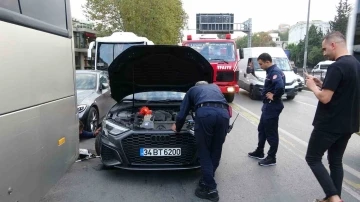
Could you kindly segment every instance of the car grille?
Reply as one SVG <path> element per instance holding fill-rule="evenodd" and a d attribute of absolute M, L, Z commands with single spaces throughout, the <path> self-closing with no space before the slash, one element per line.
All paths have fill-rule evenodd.
<path fill-rule="evenodd" d="M 234 81 L 234 71 L 221 71 L 217 72 L 217 74 L 216 81 L 223 82 L 227 82 Z"/>
<path fill-rule="evenodd" d="M 152 138 L 153 135 L 160 135 L 158 134 L 133 134 L 127 137 L 122 140 L 122 145 L 126 156 L 130 164 L 135 165 L 184 165 L 191 164 L 195 158 L 196 148 L 195 137 L 190 134 L 186 133 L 177 135 L 173 134 L 160 134 L 167 137 L 163 139 Z M 181 148 L 181 156 L 152 156 L 140 157 L 140 147 L 147 148 Z"/>

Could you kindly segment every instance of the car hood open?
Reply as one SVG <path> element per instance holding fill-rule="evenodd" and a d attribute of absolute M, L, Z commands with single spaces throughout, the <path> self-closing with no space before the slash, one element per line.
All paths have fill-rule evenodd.
<path fill-rule="evenodd" d="M 132 46 L 127 49 L 118 56 L 115 59 L 108 68 L 111 92 L 113 99 L 118 102 L 128 95 L 140 92 L 157 91 L 169 91 L 186 92 L 199 81 L 206 81 L 212 84 L 213 74 L 213 69 L 209 62 L 199 53 L 195 50 L 189 47 L 170 45 L 143 45 L 139 46 Z"/>

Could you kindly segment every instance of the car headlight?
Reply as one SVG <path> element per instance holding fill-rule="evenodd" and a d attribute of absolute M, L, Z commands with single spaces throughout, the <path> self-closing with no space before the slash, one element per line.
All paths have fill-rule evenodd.
<path fill-rule="evenodd" d="M 79 113 L 80 113 L 86 110 L 87 106 L 88 105 L 79 105 L 77 106 L 78 112 Z"/>
<path fill-rule="evenodd" d="M 118 125 L 111 122 L 112 121 L 105 120 L 102 122 L 102 126 L 104 133 L 105 136 L 108 136 L 109 134 L 114 135 L 118 135 L 123 133 L 129 131 L 129 129 Z"/>
<path fill-rule="evenodd" d="M 226 89 L 228 90 L 226 91 L 231 93 L 235 91 L 234 87 L 229 87 Z"/>

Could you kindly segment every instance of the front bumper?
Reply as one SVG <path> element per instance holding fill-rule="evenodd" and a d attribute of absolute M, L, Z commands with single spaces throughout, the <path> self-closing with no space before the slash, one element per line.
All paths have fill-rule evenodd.
<path fill-rule="evenodd" d="M 100 152 L 101 160 L 105 166 L 131 170 L 178 170 L 199 168 L 200 166 L 197 156 L 196 144 L 194 135 L 188 132 L 181 132 L 179 135 L 169 131 L 130 131 L 118 136 L 101 136 Z M 140 156 L 140 147 L 149 148 L 181 148 L 181 156 Z M 161 135 L 167 137 L 166 141 L 153 138 L 151 137 L 155 135 Z"/>
<path fill-rule="evenodd" d="M 239 86 L 240 85 L 228 85 L 222 86 L 218 85 L 222 93 L 230 94 L 234 93 L 238 93 L 240 89 Z"/>

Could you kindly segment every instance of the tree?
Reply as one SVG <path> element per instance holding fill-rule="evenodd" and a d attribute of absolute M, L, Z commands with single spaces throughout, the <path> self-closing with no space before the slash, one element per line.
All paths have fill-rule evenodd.
<path fill-rule="evenodd" d="M 183 9 L 181 0 L 166 0 L 168 1 L 156 0 L 147 1 L 139 0 L 119 0 L 115 1 L 111 0 L 87 0 L 85 7 L 85 13 L 88 19 L 96 23 L 95 29 L 99 32 L 99 36 L 109 35 L 116 31 L 120 31 L 133 32 L 138 35 L 146 37 L 151 40 L 156 44 L 177 44 L 182 36 L 182 30 L 186 26 L 188 17 L 186 13 Z"/>
<path fill-rule="evenodd" d="M 251 46 L 254 47 L 275 47 L 276 45 L 277 44 L 273 41 L 272 40 L 271 36 L 266 32 L 257 32 L 259 33 L 254 33 L 251 39 L 252 39 L 252 43 Z M 247 47 L 248 35 L 235 40 L 238 48 L 240 47 L 242 48 Z"/>
<path fill-rule="evenodd" d="M 339 31 L 343 34 L 346 35 L 348 20 L 350 14 L 352 9 L 351 5 L 348 2 L 348 0 L 340 0 L 340 1 L 337 7 L 336 5 L 337 11 L 337 13 L 335 17 L 334 16 L 334 21 L 330 21 L 330 30 L 333 31 Z"/>
<path fill-rule="evenodd" d="M 308 51 L 308 63 L 310 66 L 314 66 L 315 65 L 319 62 L 323 60 L 324 58 L 322 54 L 322 40 L 324 35 L 321 29 L 318 30 L 314 25 L 311 25 L 309 29 Z"/>
<path fill-rule="evenodd" d="M 279 31 L 280 40 L 283 41 L 288 41 L 289 30 L 288 30 L 285 32 L 280 33 Z"/>

